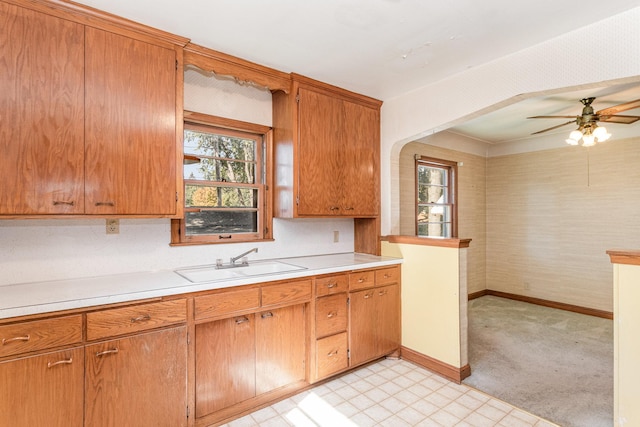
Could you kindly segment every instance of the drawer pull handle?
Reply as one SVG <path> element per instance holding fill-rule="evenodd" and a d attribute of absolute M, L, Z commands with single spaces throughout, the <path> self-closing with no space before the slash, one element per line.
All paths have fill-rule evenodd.
<path fill-rule="evenodd" d="M 273 317 L 273 313 L 271 312 L 265 312 L 267 313 L 262 313 L 261 316 L 263 319 Z"/>
<path fill-rule="evenodd" d="M 386 279 L 391 278 L 391 275 L 387 274 L 384 274 L 384 278 Z"/>
<path fill-rule="evenodd" d="M 381 291 L 379 292 L 379 296 L 382 296 L 387 295 L 388 291 L 384 290 L 386 291 Z"/>
<path fill-rule="evenodd" d="M 111 354 L 117 354 L 118 352 L 118 348 L 111 348 L 113 349 L 103 350 L 105 351 L 96 352 L 96 357 L 99 357 Z"/>
<path fill-rule="evenodd" d="M 346 207 L 345 210 L 350 211 L 354 210 L 354 207 Z"/>
<path fill-rule="evenodd" d="M 334 311 L 327 313 L 327 318 L 332 318 L 338 315 L 338 313 Z"/>
<path fill-rule="evenodd" d="M 235 319 L 235 323 L 238 325 L 245 323 L 249 321 L 248 317 L 244 316 L 243 317 L 237 318 Z"/>
<path fill-rule="evenodd" d="M 335 211 L 340 209 L 339 207 L 335 206 L 331 206 L 330 209 L 331 211 Z"/>
<path fill-rule="evenodd" d="M 145 314 L 137 317 L 131 318 L 131 323 L 141 322 L 143 321 L 147 321 L 151 320 L 151 316 L 149 314 Z"/>
<path fill-rule="evenodd" d="M 338 354 L 338 350 L 334 350 L 334 351 L 327 353 L 327 357 L 332 357 Z"/>
<path fill-rule="evenodd" d="M 2 339 L 2 345 L 4 345 L 8 344 L 12 342 L 23 341 L 25 342 L 30 340 L 30 335 L 24 335 L 26 336 L 22 336 L 6 339 Z"/>
<path fill-rule="evenodd" d="M 328 285 L 327 283 L 327 288 L 331 289 L 332 288 L 336 287 L 337 285 L 337 283 L 329 283 Z"/>
<path fill-rule="evenodd" d="M 74 206 L 75 202 L 73 201 L 61 201 L 57 200 L 53 201 L 53 203 L 54 206 L 61 205 L 67 205 Z"/>
<path fill-rule="evenodd" d="M 73 358 L 71 357 L 68 359 L 61 360 L 54 362 L 48 362 L 47 364 L 47 368 L 51 368 L 58 365 L 66 364 L 70 364 L 73 362 Z"/>
<path fill-rule="evenodd" d="M 111 201 L 106 201 L 108 202 L 97 202 L 96 201 L 95 206 L 108 206 L 112 207 L 115 206 L 115 203 Z"/>
<path fill-rule="evenodd" d="M 359 280 L 358 278 L 358 283 L 362 283 L 366 280 L 364 278 L 360 278 Z"/>
<path fill-rule="evenodd" d="M 373 296 L 373 292 L 368 292 L 370 293 L 366 293 L 364 296 L 365 299 L 367 299 Z"/>

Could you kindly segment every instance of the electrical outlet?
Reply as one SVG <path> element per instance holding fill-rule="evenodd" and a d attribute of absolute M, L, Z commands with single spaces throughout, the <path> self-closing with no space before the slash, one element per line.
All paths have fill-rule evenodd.
<path fill-rule="evenodd" d="M 334 243 L 340 242 L 339 241 L 339 231 L 333 231 L 333 239 Z"/>
<path fill-rule="evenodd" d="M 106 234 L 119 234 L 119 219 L 107 219 L 106 222 Z"/>

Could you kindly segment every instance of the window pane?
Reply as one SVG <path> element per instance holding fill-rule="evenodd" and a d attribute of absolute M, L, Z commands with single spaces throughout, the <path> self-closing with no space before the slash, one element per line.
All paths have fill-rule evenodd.
<path fill-rule="evenodd" d="M 242 160 L 254 161 L 256 158 L 255 154 L 256 144 L 255 140 L 237 137 L 214 134 L 189 130 L 184 130 L 184 153 L 199 156 L 206 156 Z"/>
<path fill-rule="evenodd" d="M 239 162 L 209 158 L 201 158 L 199 163 L 196 163 L 184 165 L 184 178 L 192 180 L 203 180 L 221 182 L 226 182 L 245 183 L 252 184 L 256 182 L 255 177 L 255 163 L 243 162 Z"/>
<path fill-rule="evenodd" d="M 436 206 L 430 205 L 428 206 L 419 206 L 418 211 L 418 235 L 422 236 L 437 237 L 451 237 L 451 206 Z"/>
<path fill-rule="evenodd" d="M 222 234 L 237 233 L 253 233 L 257 232 L 258 223 L 257 218 L 257 212 L 253 211 L 236 211 L 231 210 L 227 211 L 215 211 L 185 212 L 186 235 Z"/>
<path fill-rule="evenodd" d="M 428 185 L 418 184 L 418 204 L 431 203 L 448 203 L 447 196 L 447 192 L 445 187 L 439 186 Z"/>
<path fill-rule="evenodd" d="M 428 237 L 451 237 L 451 223 L 435 222 L 437 223 L 422 223 L 418 225 L 418 235 Z"/>
<path fill-rule="evenodd" d="M 418 183 L 420 184 L 443 185 L 447 185 L 448 180 L 447 178 L 448 172 L 446 168 L 431 167 L 422 165 L 418 165 Z"/>
<path fill-rule="evenodd" d="M 258 188 L 228 187 L 202 186 L 188 183 L 185 187 L 185 207 L 199 207 L 203 208 L 210 207 L 236 208 L 240 207 L 257 208 Z"/>

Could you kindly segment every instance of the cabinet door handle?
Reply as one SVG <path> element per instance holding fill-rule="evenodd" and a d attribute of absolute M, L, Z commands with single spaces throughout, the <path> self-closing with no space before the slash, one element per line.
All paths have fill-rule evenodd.
<path fill-rule="evenodd" d="M 332 357 L 338 354 L 338 350 L 337 349 L 331 352 L 327 353 L 327 357 Z"/>
<path fill-rule="evenodd" d="M 141 322 L 143 321 L 147 321 L 151 320 L 151 316 L 149 314 L 145 314 L 140 316 L 132 318 L 131 319 L 131 323 Z"/>
<path fill-rule="evenodd" d="M 47 368 L 52 368 L 52 367 L 64 364 L 70 364 L 73 362 L 73 358 L 71 357 L 68 359 L 61 360 L 54 362 L 48 362 L 47 364 Z"/>
<path fill-rule="evenodd" d="M 358 281 L 358 283 L 362 283 L 366 280 L 363 278 L 359 278 Z"/>
<path fill-rule="evenodd" d="M 386 289 L 385 291 L 381 291 L 378 293 L 380 297 L 381 296 L 387 295 L 388 291 Z"/>
<path fill-rule="evenodd" d="M 345 210 L 350 211 L 354 210 L 354 207 L 346 207 Z"/>
<path fill-rule="evenodd" d="M 385 273 L 383 277 L 384 277 L 384 279 L 392 278 L 391 277 L 391 275 Z"/>
<path fill-rule="evenodd" d="M 245 323 L 249 321 L 248 317 L 244 316 L 242 317 L 236 318 L 235 321 L 236 324 L 239 325 L 243 323 Z"/>
<path fill-rule="evenodd" d="M 2 338 L 2 345 L 4 345 L 8 344 L 12 342 L 16 342 L 21 341 L 25 342 L 30 340 L 30 335 L 28 334 L 24 336 L 20 336 L 7 339 Z"/>
<path fill-rule="evenodd" d="M 373 292 L 368 292 L 370 293 L 366 293 L 364 296 L 365 299 L 367 299 L 373 296 Z"/>
<path fill-rule="evenodd" d="M 335 206 L 331 206 L 330 209 L 331 211 L 335 211 L 340 209 L 339 207 Z"/>
<path fill-rule="evenodd" d="M 96 201 L 95 206 L 111 206 L 111 207 L 115 206 L 115 203 L 111 201 L 106 201 L 108 202 L 97 202 Z"/>
<path fill-rule="evenodd" d="M 64 201 L 54 200 L 53 203 L 53 205 L 67 205 L 74 206 L 75 202 L 73 201 Z"/>
<path fill-rule="evenodd" d="M 263 319 L 273 317 L 273 313 L 271 312 L 265 312 L 267 313 L 262 313 L 261 316 Z"/>
<path fill-rule="evenodd" d="M 337 283 L 333 282 L 335 283 L 331 283 L 327 284 L 327 288 L 331 289 L 337 286 Z"/>
<path fill-rule="evenodd" d="M 334 311 L 327 313 L 327 318 L 332 318 L 338 315 L 338 313 Z"/>
<path fill-rule="evenodd" d="M 119 350 L 117 349 L 119 348 L 111 348 L 113 349 L 103 350 L 105 351 L 96 352 L 96 357 L 99 357 L 111 354 L 117 354 Z"/>

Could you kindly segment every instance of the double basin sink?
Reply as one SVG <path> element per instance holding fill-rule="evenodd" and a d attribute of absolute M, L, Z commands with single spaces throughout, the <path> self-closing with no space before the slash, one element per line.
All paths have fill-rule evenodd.
<path fill-rule="evenodd" d="M 178 274 L 193 283 L 203 283 L 239 279 L 251 277 L 283 273 L 307 269 L 307 268 L 278 261 L 256 261 L 251 263 L 237 266 L 232 268 L 217 268 L 216 265 L 209 265 L 184 268 L 173 270 Z"/>

